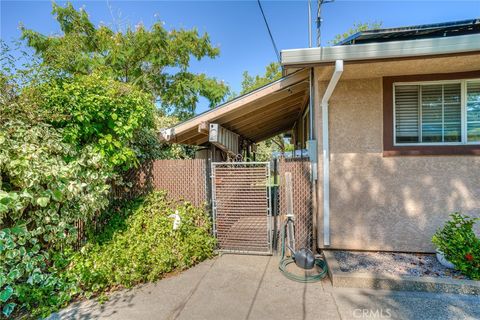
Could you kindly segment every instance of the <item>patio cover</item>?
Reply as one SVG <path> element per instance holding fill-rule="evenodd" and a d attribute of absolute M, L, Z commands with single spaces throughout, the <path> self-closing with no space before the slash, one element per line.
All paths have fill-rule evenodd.
<path fill-rule="evenodd" d="M 172 128 L 168 137 L 161 135 L 162 140 L 176 143 L 192 145 L 202 145 L 208 141 L 207 123 L 217 123 L 226 128 L 253 142 L 259 142 L 266 139 L 291 129 L 308 102 L 309 94 L 309 71 L 302 69 L 256 90 L 236 98 L 217 107 L 179 124 Z"/>

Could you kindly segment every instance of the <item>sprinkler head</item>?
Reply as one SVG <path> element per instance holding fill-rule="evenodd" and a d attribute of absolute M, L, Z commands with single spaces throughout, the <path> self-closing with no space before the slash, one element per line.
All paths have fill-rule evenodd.
<path fill-rule="evenodd" d="M 294 259 L 295 263 L 299 268 L 306 269 L 311 269 L 314 267 L 315 263 L 315 258 L 312 251 L 311 250 L 306 248 L 303 248 L 294 253 Z"/>

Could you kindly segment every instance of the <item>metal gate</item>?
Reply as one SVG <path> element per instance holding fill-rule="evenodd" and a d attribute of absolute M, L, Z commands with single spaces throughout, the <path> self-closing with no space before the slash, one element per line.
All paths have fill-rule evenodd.
<path fill-rule="evenodd" d="M 213 211 L 214 233 L 217 238 L 219 250 L 226 252 L 272 254 L 272 225 L 270 191 L 270 164 L 266 162 L 217 162 L 212 164 L 212 189 Z"/>

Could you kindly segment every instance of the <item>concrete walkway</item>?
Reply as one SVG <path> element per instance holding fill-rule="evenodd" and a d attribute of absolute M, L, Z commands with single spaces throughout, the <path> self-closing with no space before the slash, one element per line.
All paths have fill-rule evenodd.
<path fill-rule="evenodd" d="M 51 316 L 51 319 L 231 319 L 413 319 L 480 319 L 480 297 L 459 295 L 386 291 L 358 289 L 332 288 L 328 279 L 319 283 L 307 284 L 296 283 L 285 278 L 278 270 L 278 257 L 234 255 L 224 255 L 205 262 L 182 273 L 151 284 L 144 285 L 131 290 L 118 292 L 112 295 L 109 301 L 101 305 L 91 301 L 74 304 L 57 314 Z"/>

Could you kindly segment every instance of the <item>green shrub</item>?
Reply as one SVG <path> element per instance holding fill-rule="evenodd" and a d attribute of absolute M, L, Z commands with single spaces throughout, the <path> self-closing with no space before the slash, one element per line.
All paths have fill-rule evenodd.
<path fill-rule="evenodd" d="M 37 62 L 18 68 L 14 57 L 0 40 L 0 302 L 0 317 L 28 313 L 31 317 L 45 316 L 69 302 L 83 287 L 94 293 L 109 287 L 111 282 L 103 283 L 105 278 L 93 273 L 90 279 L 86 273 L 76 274 L 76 262 L 89 264 L 82 254 L 71 252 L 71 245 L 77 238 L 77 222 L 89 220 L 108 206 L 109 185 L 119 172 L 145 160 L 171 156 L 168 146 L 159 147 L 155 131 L 155 104 L 151 94 L 143 92 L 133 83 L 123 83 L 98 70 L 87 74 L 73 74 L 51 69 Z M 177 232 L 166 235 L 164 249 L 175 250 L 172 255 L 164 254 L 167 260 L 160 271 L 138 269 L 129 283 L 158 277 L 153 273 L 183 268 L 211 255 L 211 239 L 206 231 L 209 227 L 204 211 L 183 203 L 178 209 L 186 216 L 185 225 Z M 130 232 L 130 210 L 125 210 L 124 215 L 114 216 L 104 233 L 82 251 L 97 254 L 95 247 L 107 248 L 109 243 L 117 251 L 115 239 L 125 232 Z M 190 229 L 188 220 L 195 216 L 206 224 Z M 182 244 L 172 243 L 171 235 Z M 148 278 L 142 275 L 148 271 L 152 273 Z M 188 236 L 181 232 L 188 228 Z M 93 283 L 96 276 L 100 284 Z M 128 248 L 134 253 L 133 244 Z M 98 259 L 107 259 L 100 254 Z"/>
<path fill-rule="evenodd" d="M 109 288 L 120 286 L 129 287 L 141 282 L 158 280 L 166 273 L 187 268 L 213 255 L 215 240 L 211 235 L 209 217 L 204 209 L 194 207 L 189 203 L 173 203 L 167 200 L 166 193 L 157 191 L 150 194 L 145 198 L 134 202 L 119 213 L 114 214 L 104 231 L 74 256 L 68 273 L 70 278 L 74 278 L 80 285 L 86 296 L 97 293 L 101 293 Z M 177 210 L 181 220 L 181 224 L 177 230 L 173 230 L 173 220 L 172 215 Z"/>
<path fill-rule="evenodd" d="M 33 298 L 43 296 L 50 299 L 66 285 L 60 277 L 55 264 L 54 253 L 66 248 L 77 239 L 76 221 L 89 219 L 96 211 L 106 207 L 108 203 L 107 195 L 109 190 L 107 182 L 111 172 L 104 168 L 102 157 L 88 147 L 80 151 L 63 142 L 61 133 L 46 124 L 31 125 L 20 121 L 11 121 L 0 125 L 0 308 L 2 313 L 7 316 L 16 308 L 27 309 L 50 306 L 42 299 Z M 65 297 L 61 296 L 52 304 L 59 306 L 66 302 Z"/>
<path fill-rule="evenodd" d="M 455 268 L 471 279 L 480 280 L 480 238 L 477 237 L 473 229 L 475 222 L 480 220 L 479 218 L 470 218 L 469 216 L 463 215 L 457 212 L 450 215 L 452 220 L 447 221 L 444 227 L 436 232 L 431 241 L 436 245 L 439 250 L 443 252 L 447 260 L 454 264 Z"/>
<path fill-rule="evenodd" d="M 155 108 L 152 96 L 143 92 L 134 86 L 113 80 L 103 73 L 98 72 L 86 75 L 77 75 L 73 77 L 53 79 L 29 90 L 38 92 L 39 109 L 46 114 L 45 121 L 57 128 L 61 128 L 66 142 L 81 148 L 87 145 L 92 145 L 108 162 L 113 167 L 120 167 L 127 169 L 137 165 L 143 159 L 157 157 L 158 141 L 154 132 L 155 122 L 154 118 Z"/>
<path fill-rule="evenodd" d="M 194 207 L 189 202 L 175 203 L 167 200 L 165 192 L 156 191 L 143 198 L 132 201 L 122 208 L 104 213 L 100 220 L 108 221 L 102 230 L 92 237 L 78 253 L 69 248 L 50 250 L 32 237 L 32 233 L 25 227 L 4 228 L 0 232 L 0 243 L 2 260 L 0 278 L 0 298 L 5 315 L 10 314 L 14 309 L 23 311 L 34 317 L 40 316 L 44 317 L 66 305 L 73 298 L 79 295 L 87 297 L 100 294 L 112 288 L 130 287 L 138 283 L 160 279 L 167 273 L 188 268 L 212 256 L 215 242 L 210 232 L 211 226 L 208 214 L 204 209 Z M 173 215 L 177 211 L 182 221 L 177 229 L 173 230 Z"/>

